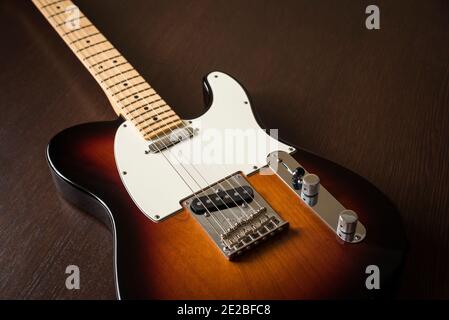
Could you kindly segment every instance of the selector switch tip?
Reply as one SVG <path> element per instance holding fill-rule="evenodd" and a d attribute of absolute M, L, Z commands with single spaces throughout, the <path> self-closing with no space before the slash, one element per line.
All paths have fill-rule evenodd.
<path fill-rule="evenodd" d="M 304 168 L 300 167 L 298 167 L 293 171 L 292 180 L 292 185 L 294 189 L 299 190 L 302 188 L 302 181 L 305 174 L 305 172 Z"/>

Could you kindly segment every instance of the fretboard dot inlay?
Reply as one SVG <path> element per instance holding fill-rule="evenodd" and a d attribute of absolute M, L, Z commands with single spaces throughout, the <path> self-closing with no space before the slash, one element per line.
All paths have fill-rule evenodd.
<path fill-rule="evenodd" d="M 183 125 L 182 121 L 170 107 L 142 77 L 88 19 L 79 11 L 74 15 L 64 9 L 73 5 L 73 0 L 31 0 L 49 21 L 67 44 L 82 62 L 102 87 L 110 100 L 116 113 L 122 115 L 140 131 L 144 139 L 150 140 L 163 134 L 168 131 Z M 123 170 L 121 174 L 127 174 Z"/>

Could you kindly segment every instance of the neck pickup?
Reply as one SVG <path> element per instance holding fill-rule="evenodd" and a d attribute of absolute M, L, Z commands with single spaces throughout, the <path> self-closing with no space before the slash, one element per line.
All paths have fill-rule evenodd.
<path fill-rule="evenodd" d="M 190 139 L 194 135 L 194 131 L 191 127 L 183 127 L 175 129 L 158 137 L 151 141 L 149 148 L 150 153 L 157 153 L 185 140 Z"/>

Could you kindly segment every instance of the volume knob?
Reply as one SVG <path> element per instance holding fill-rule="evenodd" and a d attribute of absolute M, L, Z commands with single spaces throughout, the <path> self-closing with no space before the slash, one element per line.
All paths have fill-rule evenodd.
<path fill-rule="evenodd" d="M 356 213 L 354 211 L 350 210 L 343 210 L 339 215 L 337 230 L 337 234 L 342 240 L 350 242 L 353 240 L 355 233 L 358 221 L 358 217 Z"/>
<path fill-rule="evenodd" d="M 302 194 L 307 197 L 312 197 L 316 196 L 319 192 L 320 182 L 320 180 L 318 176 L 314 174 L 307 174 L 303 176 L 302 181 Z"/>

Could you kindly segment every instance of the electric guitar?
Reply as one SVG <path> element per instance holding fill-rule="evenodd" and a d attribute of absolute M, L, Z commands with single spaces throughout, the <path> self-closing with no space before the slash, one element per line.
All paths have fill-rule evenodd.
<path fill-rule="evenodd" d="M 213 71 L 204 78 L 207 111 L 197 119 L 183 120 L 156 92 L 71 1 L 33 0 L 36 6 L 103 89 L 118 117 L 116 121 L 81 124 L 58 133 L 48 144 L 46 155 L 57 188 L 68 201 L 98 217 L 112 230 L 114 242 L 114 260 L 117 297 L 124 299 L 311 299 L 375 297 L 391 295 L 402 264 L 405 242 L 399 215 L 390 201 L 377 189 L 361 177 L 338 165 L 277 139 L 275 133 L 262 129 L 257 122 L 246 92 L 237 81 L 225 73 Z"/>

